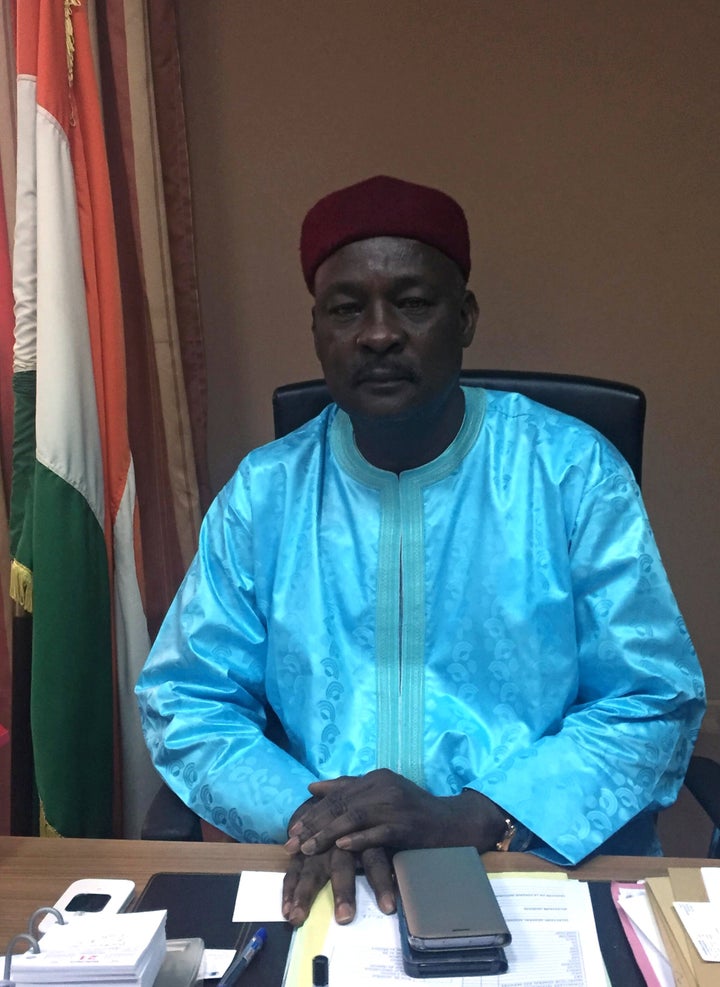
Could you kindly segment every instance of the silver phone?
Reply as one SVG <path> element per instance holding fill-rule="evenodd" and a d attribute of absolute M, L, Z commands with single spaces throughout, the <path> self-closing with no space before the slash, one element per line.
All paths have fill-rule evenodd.
<path fill-rule="evenodd" d="M 479 854 L 474 847 L 450 847 L 399 851 L 394 855 L 393 862 L 398 889 L 406 922 L 409 944 L 418 950 L 465 949 L 502 946 L 511 942 L 511 936 Z"/>

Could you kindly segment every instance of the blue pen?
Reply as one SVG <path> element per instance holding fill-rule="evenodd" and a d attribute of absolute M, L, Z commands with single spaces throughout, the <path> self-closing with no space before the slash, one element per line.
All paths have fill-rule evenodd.
<path fill-rule="evenodd" d="M 234 987 L 234 986 L 244 971 L 265 943 L 267 939 L 267 933 L 265 928 L 260 928 L 252 937 L 244 948 L 234 959 L 219 982 L 217 987 Z"/>

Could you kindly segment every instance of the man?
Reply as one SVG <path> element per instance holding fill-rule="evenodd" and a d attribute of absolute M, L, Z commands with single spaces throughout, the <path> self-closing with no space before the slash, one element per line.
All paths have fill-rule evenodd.
<path fill-rule="evenodd" d="M 383 911 L 395 909 L 388 852 L 399 847 L 454 845 L 527 849 L 571 865 L 594 851 L 658 853 L 652 813 L 675 800 L 705 705 L 700 668 L 665 576 L 637 487 L 626 464 L 611 446 L 586 426 L 516 395 L 459 387 L 462 352 L 473 339 L 479 307 L 466 285 L 471 263 L 466 220 L 458 203 L 436 190 L 381 176 L 326 196 L 307 213 L 301 237 L 303 273 L 314 300 L 312 327 L 316 352 L 335 403 L 302 429 L 249 455 L 208 512 L 195 561 L 168 615 L 137 687 L 149 749 L 164 779 L 203 817 L 239 840 L 285 841 L 291 859 L 284 890 L 284 915 L 296 925 L 304 921 L 314 896 L 331 879 L 338 922 L 353 918 L 355 865 L 363 866 Z M 266 705 L 272 707 L 288 736 L 285 750 L 265 738 Z"/>

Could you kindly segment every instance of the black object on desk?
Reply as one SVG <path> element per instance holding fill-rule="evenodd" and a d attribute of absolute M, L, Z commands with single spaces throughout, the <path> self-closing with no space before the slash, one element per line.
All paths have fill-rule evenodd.
<path fill-rule="evenodd" d="M 313 958 L 312 965 L 312 981 L 313 987 L 328 987 L 329 981 L 329 963 L 328 959 L 325 955 L 319 954 Z"/>
<path fill-rule="evenodd" d="M 646 987 L 646 981 L 636 961 L 616 909 L 611 892 L 611 883 L 606 881 L 589 881 L 588 885 L 601 952 L 612 987 Z"/>
<path fill-rule="evenodd" d="M 153 875 L 133 907 L 134 911 L 164 909 L 168 911 L 166 929 L 168 939 L 202 938 L 207 948 L 242 948 L 249 940 L 257 927 L 249 923 L 234 923 L 232 919 L 240 874 L 180 873 L 159 873 Z M 609 881 L 590 881 L 589 888 L 602 954 L 613 987 L 645 987 L 645 982 L 634 958 L 612 900 Z M 284 923 L 264 923 L 268 933 L 268 943 L 243 976 L 243 987 L 281 987 L 293 929 L 289 924 Z"/>
<path fill-rule="evenodd" d="M 166 934 L 168 939 L 179 939 L 201 937 L 207 949 L 243 949 L 261 923 L 235 923 L 232 919 L 237 894 L 239 874 L 184 873 L 165 872 L 153 875 L 133 907 L 132 911 L 167 910 Z M 267 943 L 243 974 L 242 981 L 243 987 L 281 987 L 293 928 L 286 922 L 262 923 L 267 931 Z"/>

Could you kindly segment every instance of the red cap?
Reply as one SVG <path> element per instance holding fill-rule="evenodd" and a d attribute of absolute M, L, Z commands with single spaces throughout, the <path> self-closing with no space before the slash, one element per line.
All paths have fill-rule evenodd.
<path fill-rule="evenodd" d="M 457 264 L 466 280 L 471 268 L 469 234 L 464 212 L 455 200 L 440 190 L 385 176 L 375 176 L 359 183 L 331 193 L 320 200 L 309 210 L 302 224 L 300 249 L 303 274 L 309 290 L 313 292 L 315 273 L 324 260 L 338 249 L 352 242 L 382 236 L 393 236 L 417 240 L 438 249 Z"/>

